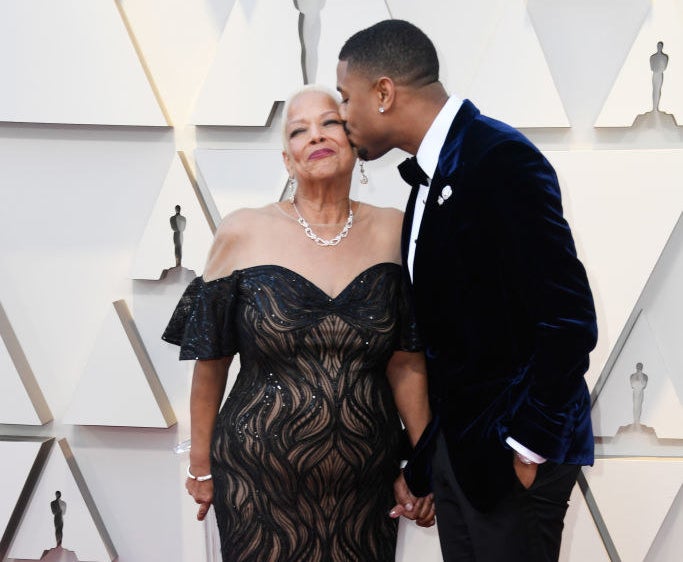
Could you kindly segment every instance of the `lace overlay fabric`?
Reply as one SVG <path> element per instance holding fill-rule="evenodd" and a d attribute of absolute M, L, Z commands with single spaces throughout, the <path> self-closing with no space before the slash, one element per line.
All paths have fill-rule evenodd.
<path fill-rule="evenodd" d="M 370 267 L 359 275 L 334 299 L 299 274 L 278 265 L 255 266 L 207 283 L 198 277 L 188 287 L 162 337 L 181 346 L 181 358 L 210 359 L 239 353 L 241 367 L 233 387 L 218 416 L 212 440 L 211 459 L 215 493 L 214 500 L 224 561 L 394 561 L 397 523 L 387 515 L 394 502 L 392 484 L 399 471 L 400 421 L 384 370 L 394 350 L 416 351 L 420 347 L 405 294 L 402 270 L 397 264 L 383 263 Z"/>

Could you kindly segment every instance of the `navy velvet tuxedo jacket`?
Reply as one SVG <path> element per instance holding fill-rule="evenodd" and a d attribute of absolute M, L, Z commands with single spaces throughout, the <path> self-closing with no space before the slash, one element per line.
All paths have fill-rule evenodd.
<path fill-rule="evenodd" d="M 584 378 L 597 335 L 594 305 L 584 268 L 577 257 L 569 226 L 563 217 L 559 187 L 555 171 L 536 147 L 517 130 L 480 114 L 472 103 L 465 100 L 454 120 L 441 151 L 419 231 L 413 268 L 413 295 L 418 328 L 425 347 L 434 424 L 424 434 L 405 475 L 414 492 L 423 495 L 428 488 L 426 466 L 438 430 L 444 434 L 457 480 L 475 507 L 486 511 L 512 486 L 515 478 L 510 448 L 504 442 L 508 435 L 554 463 L 593 464 L 593 447 L 589 394 Z M 414 186 L 403 223 L 403 255 L 405 264 L 417 190 Z M 439 199 L 447 185 L 452 189 L 451 197 Z"/>

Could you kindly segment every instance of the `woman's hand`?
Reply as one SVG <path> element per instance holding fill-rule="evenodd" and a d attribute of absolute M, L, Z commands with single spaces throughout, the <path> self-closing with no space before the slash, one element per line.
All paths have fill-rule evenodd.
<path fill-rule="evenodd" d="M 188 492 L 199 506 L 197 514 L 197 518 L 199 521 L 203 521 L 211 505 L 213 496 L 213 483 L 211 479 L 201 482 L 187 477 L 186 482 L 186 488 Z"/>
<path fill-rule="evenodd" d="M 402 472 L 394 483 L 394 493 L 397 504 L 389 511 L 389 517 L 396 518 L 402 516 L 415 521 L 418 526 L 425 527 L 430 527 L 434 525 L 435 521 L 435 511 L 433 494 L 423 497 L 417 497 L 412 494 L 409 489 Z"/>

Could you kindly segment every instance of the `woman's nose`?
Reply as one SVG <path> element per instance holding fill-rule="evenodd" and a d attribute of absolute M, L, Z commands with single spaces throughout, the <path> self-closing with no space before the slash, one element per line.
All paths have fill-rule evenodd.
<path fill-rule="evenodd" d="M 311 142 L 318 142 L 324 139 L 325 137 L 324 133 L 322 128 L 317 125 L 313 125 L 311 128 Z"/>

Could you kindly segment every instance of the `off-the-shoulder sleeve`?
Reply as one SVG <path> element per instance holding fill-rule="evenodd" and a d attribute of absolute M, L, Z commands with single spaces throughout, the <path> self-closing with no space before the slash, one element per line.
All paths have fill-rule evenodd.
<path fill-rule="evenodd" d="M 181 298 L 161 338 L 170 343 L 180 346 L 180 359 L 216 359 L 234 355 L 238 352 L 237 335 L 235 327 L 235 315 L 236 274 L 204 283 L 203 277 L 197 277 L 189 284 Z"/>
<path fill-rule="evenodd" d="M 397 349 L 401 351 L 415 352 L 423 350 L 423 345 L 418 333 L 417 326 L 411 294 L 410 283 L 404 274 L 399 281 L 400 287 L 398 293 L 398 315 L 400 334 Z"/>

